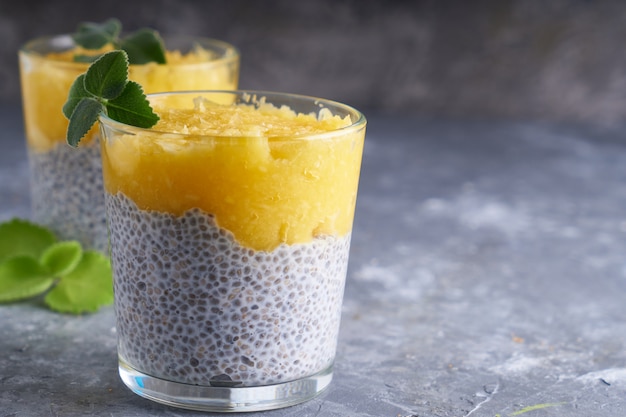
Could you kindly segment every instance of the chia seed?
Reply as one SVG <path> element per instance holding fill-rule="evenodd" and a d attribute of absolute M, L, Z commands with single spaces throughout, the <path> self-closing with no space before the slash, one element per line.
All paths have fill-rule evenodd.
<path fill-rule="evenodd" d="M 218 227 L 213 216 L 198 209 L 189 210 L 179 217 L 166 213 L 140 210 L 126 195 L 105 193 L 113 266 L 119 354 L 124 361 L 141 372 L 170 381 L 207 386 L 254 386 L 287 382 L 320 372 L 332 364 L 335 354 L 351 234 L 342 237 L 324 236 L 304 244 L 281 245 L 271 252 L 251 250 L 238 244 L 233 234 Z M 201 250 L 209 244 L 211 250 Z M 172 241 L 173 235 L 182 237 Z"/>
<path fill-rule="evenodd" d="M 30 169 L 32 213 L 34 221 L 51 229 L 60 240 L 77 240 L 87 249 L 94 249 L 105 253 L 108 247 L 101 159 L 99 141 L 95 140 L 77 148 L 72 148 L 63 141 L 47 152 L 28 151 Z"/>

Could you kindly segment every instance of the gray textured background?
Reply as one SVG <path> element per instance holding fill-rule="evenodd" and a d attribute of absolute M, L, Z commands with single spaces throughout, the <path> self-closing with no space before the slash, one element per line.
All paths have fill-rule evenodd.
<path fill-rule="evenodd" d="M 403 0 L 321 0 L 311 1 L 277 0 L 258 1 L 242 0 L 116 0 L 96 1 L 50 0 L 18 1 L 0 0 L 0 101 L 20 102 L 16 52 L 20 44 L 35 36 L 72 31 L 80 20 L 100 21 L 112 16 L 118 16 L 129 30 L 149 25 L 165 33 L 184 33 L 214 37 L 236 44 L 243 54 L 240 87 L 308 94 L 344 101 L 366 111 L 412 114 L 428 117 L 510 118 L 521 120 L 545 120 L 618 126 L 626 120 L 626 1 L 548 0 L 439 1 Z"/>
<path fill-rule="evenodd" d="M 72 30 L 77 22 L 119 16 L 130 30 L 146 25 L 171 33 L 183 32 L 220 38 L 237 44 L 243 54 L 241 86 L 319 95 L 347 102 L 367 111 L 369 121 L 335 379 L 327 394 L 301 406 L 262 415 L 288 417 L 372 416 L 471 417 L 528 415 L 534 417 L 614 417 L 626 415 L 626 295 L 626 159 L 624 135 L 626 84 L 626 1 L 540 0 L 457 1 L 289 0 L 274 1 L 110 0 L 56 1 L 0 0 L 0 102 L 0 143 L 0 218 L 26 215 L 28 208 L 28 168 L 18 107 L 17 46 L 33 36 Z M 112 309 L 93 316 L 62 318 L 30 304 L 7 307 L 0 312 L 0 415 L 165 417 L 201 415 L 162 407 L 139 398 L 123 387 L 116 373 Z M 446 118 L 480 117 L 487 121 L 451 121 Z M 525 407 L 544 404 L 552 407 L 525 413 Z M 612 130 L 577 124 L 614 125 Z M 566 122 L 565 127 L 531 120 Z"/>

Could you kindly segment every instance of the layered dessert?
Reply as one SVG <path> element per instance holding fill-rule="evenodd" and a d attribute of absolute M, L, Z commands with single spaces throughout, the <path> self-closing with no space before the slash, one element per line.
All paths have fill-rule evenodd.
<path fill-rule="evenodd" d="M 102 148 L 104 181 L 114 277 L 120 362 L 144 374 L 169 381 L 206 386 L 250 387 L 292 381 L 321 372 L 331 366 L 335 355 L 364 136 L 364 125 L 359 129 L 348 128 L 355 122 L 322 109 L 314 114 L 302 114 L 255 99 L 253 104 L 223 104 L 197 97 L 190 106 L 172 109 L 169 103 L 153 103 L 162 120 L 150 130 L 137 129 L 127 134 L 103 121 L 105 137 Z"/>
<path fill-rule="evenodd" d="M 89 248 L 105 251 L 108 245 L 107 241 L 98 129 L 94 128 L 82 141 L 78 149 L 73 149 L 66 144 L 67 120 L 61 111 L 70 87 L 76 78 L 88 68 L 88 63 L 73 62 L 76 55 L 94 55 L 105 51 L 84 50 L 74 46 L 70 36 L 59 36 L 34 41 L 26 45 L 19 53 L 24 118 L 31 177 L 31 196 L 33 220 L 52 229 L 60 239 L 76 239 Z M 238 80 L 238 56 L 234 48 L 225 56 L 223 51 L 217 52 L 208 44 L 199 43 L 184 53 L 179 50 L 170 50 L 166 52 L 167 65 L 153 63 L 131 66 L 129 77 L 143 86 L 146 92 L 198 89 L 236 89 Z"/>

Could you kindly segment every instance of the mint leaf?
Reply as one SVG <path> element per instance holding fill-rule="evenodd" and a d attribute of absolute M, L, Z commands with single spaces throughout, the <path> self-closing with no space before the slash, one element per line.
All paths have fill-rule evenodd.
<path fill-rule="evenodd" d="M 62 109 L 64 116 L 69 119 L 75 108 L 78 104 L 83 98 L 90 97 L 90 95 L 85 89 L 84 84 L 85 74 L 81 74 L 73 83 L 70 89 L 69 93 L 68 98 Z"/>
<path fill-rule="evenodd" d="M 128 78 L 128 57 L 123 51 L 112 51 L 101 56 L 95 61 L 90 66 L 85 74 L 84 81 L 84 89 L 91 94 L 106 100 L 113 99 L 119 96 L 125 88 Z"/>
<path fill-rule="evenodd" d="M 86 73 L 78 77 L 72 85 L 66 102 L 63 107 L 64 114 L 69 118 L 69 122 L 66 139 L 71 146 L 76 147 L 82 138 L 91 128 L 97 120 L 101 112 L 105 112 L 111 119 L 127 124 L 144 128 L 152 127 L 159 120 L 159 116 L 154 113 L 140 85 L 135 82 L 128 81 L 128 70 L 129 64 L 128 57 L 125 51 L 118 50 L 109 52 L 103 55 L 90 65 Z"/>
<path fill-rule="evenodd" d="M 120 49 L 127 52 L 130 64 L 145 64 L 149 62 L 155 62 L 159 64 L 165 64 L 166 62 L 164 42 L 156 31 L 144 28 L 139 30 L 123 39 L 120 44 Z"/>
<path fill-rule="evenodd" d="M 0 262 L 17 255 L 28 255 L 34 258 L 39 258 L 43 251 L 57 240 L 53 233 L 47 229 L 25 220 L 15 219 L 0 224 Z"/>
<path fill-rule="evenodd" d="M 106 105 L 107 114 L 110 118 L 129 125 L 145 128 L 151 127 L 158 122 L 159 116 L 154 113 L 140 85 L 134 81 L 129 81 L 121 95 L 115 99 L 108 101 Z"/>
<path fill-rule="evenodd" d="M 87 49 L 99 49 L 110 43 L 116 49 L 126 50 L 131 64 L 144 64 L 150 62 L 155 62 L 161 64 L 166 64 L 165 48 L 164 43 L 157 31 L 146 28 L 140 29 L 124 38 L 120 38 L 121 28 L 121 22 L 116 19 L 110 19 L 102 23 L 95 23 L 89 22 L 80 24 L 72 37 L 75 43 L 80 46 Z M 78 54 L 74 56 L 74 62 L 92 62 L 94 58 L 91 56 Z"/>
<path fill-rule="evenodd" d="M 32 297 L 45 291 L 53 285 L 54 279 L 45 267 L 41 265 L 35 258 L 28 255 L 18 255 L 0 263 L 0 302 L 4 302 L 15 301 Z"/>
<path fill-rule="evenodd" d="M 10 221 L 0 224 L 0 283 L 0 303 L 16 301 L 33 297 L 47 292 L 44 301 L 50 308 L 58 311 L 71 313 L 92 312 L 102 306 L 113 303 L 112 271 L 109 260 L 105 255 L 94 251 L 83 252 L 79 243 L 75 241 L 57 242 L 53 234 L 48 229 L 23 220 L 15 219 Z"/>
<path fill-rule="evenodd" d="M 91 63 L 98 59 L 101 55 L 92 55 L 76 54 L 72 57 L 74 62 L 83 63 Z"/>
<path fill-rule="evenodd" d="M 113 290 L 111 265 L 107 257 L 95 251 L 86 251 L 77 265 L 70 273 L 62 277 L 58 284 L 45 296 L 44 301 L 51 309 L 61 312 L 78 314 L 85 312 L 93 312 L 104 306 L 113 303 Z"/>
<path fill-rule="evenodd" d="M 126 53 L 122 51 L 112 51 L 101 56 L 90 65 L 86 73 L 80 75 L 73 83 L 68 94 L 68 98 L 63 107 L 63 114 L 70 119 L 67 132 L 67 141 L 71 146 L 76 147 L 80 141 L 89 131 L 97 120 L 100 113 L 104 111 L 104 106 L 108 99 L 113 99 L 119 96 L 124 90 L 128 81 L 128 59 Z"/>
<path fill-rule="evenodd" d="M 112 18 L 100 24 L 89 22 L 79 24 L 77 31 L 72 37 L 75 43 L 87 49 L 99 49 L 109 43 L 115 43 L 115 42 L 121 31 L 121 23 L 119 20 Z"/>
<path fill-rule="evenodd" d="M 97 100 L 93 98 L 83 98 L 78 102 L 73 111 L 69 121 L 67 133 L 67 141 L 71 146 L 76 147 L 82 138 L 86 135 L 97 120 L 99 115 L 103 110 L 103 105 Z"/>
<path fill-rule="evenodd" d="M 50 272 L 50 274 L 56 277 L 68 274 L 76 267 L 82 258 L 83 252 L 81 245 L 78 241 L 66 241 L 56 243 L 46 249 L 43 253 L 40 259 L 40 263 Z"/>

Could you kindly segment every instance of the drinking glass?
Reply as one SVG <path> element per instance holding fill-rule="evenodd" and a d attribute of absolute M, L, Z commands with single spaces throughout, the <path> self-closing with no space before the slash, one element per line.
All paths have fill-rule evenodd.
<path fill-rule="evenodd" d="M 213 411 L 252 411 L 284 407 L 312 399 L 330 384 L 332 377 L 366 124 L 363 114 L 348 105 L 317 98 L 279 93 L 234 91 L 199 91 L 148 95 L 157 114 L 186 110 L 183 133 L 156 126 L 151 129 L 134 128 L 101 115 L 103 173 L 114 280 L 120 376 L 133 392 L 158 402 L 189 409 Z M 261 110 L 268 107 L 275 112 L 293 112 L 321 119 L 342 118 L 343 126 L 309 134 L 296 127 L 279 135 L 262 133 L 268 122 Z M 218 120 L 218 130 L 205 133 L 191 130 L 214 116 L 210 106 L 249 106 L 257 116 L 234 116 Z"/>

